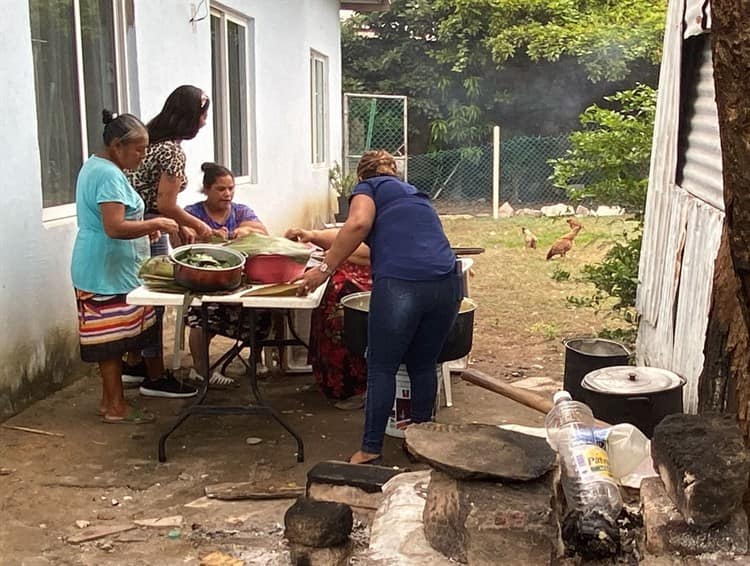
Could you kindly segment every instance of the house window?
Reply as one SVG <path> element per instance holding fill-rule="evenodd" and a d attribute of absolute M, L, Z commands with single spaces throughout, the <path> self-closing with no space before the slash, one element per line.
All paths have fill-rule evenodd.
<path fill-rule="evenodd" d="M 327 115 L 328 111 L 328 62 L 327 57 L 312 50 L 310 60 L 311 92 L 311 124 L 312 164 L 327 164 L 328 125 Z"/>
<path fill-rule="evenodd" d="M 240 18 L 214 8 L 211 13 L 212 83 L 212 100 L 215 158 L 216 162 L 228 166 L 236 176 L 254 176 L 254 134 L 252 105 L 253 101 L 253 21 Z"/>
<path fill-rule="evenodd" d="M 88 155 L 102 148 L 102 109 L 120 110 L 121 81 L 118 75 L 116 40 L 119 36 L 120 4 L 111 0 L 29 0 L 32 46 L 33 52 L 38 138 L 40 153 L 44 219 L 74 215 L 75 185 L 78 171 Z"/>

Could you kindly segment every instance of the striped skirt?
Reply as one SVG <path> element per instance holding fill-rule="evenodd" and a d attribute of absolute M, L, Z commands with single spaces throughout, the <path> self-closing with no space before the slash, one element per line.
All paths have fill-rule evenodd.
<path fill-rule="evenodd" d="M 78 308 L 79 332 L 81 359 L 86 362 L 99 362 L 118 358 L 128 351 L 138 351 L 157 340 L 157 329 L 155 313 L 152 306 L 127 305 L 126 295 L 100 295 L 75 289 Z"/>

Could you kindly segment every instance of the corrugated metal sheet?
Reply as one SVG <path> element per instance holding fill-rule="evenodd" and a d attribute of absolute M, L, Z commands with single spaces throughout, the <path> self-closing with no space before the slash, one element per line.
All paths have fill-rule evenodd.
<path fill-rule="evenodd" d="M 695 98 L 689 101 L 688 113 L 692 113 L 681 183 L 682 188 L 720 210 L 724 211 L 722 168 L 722 159 L 711 50 L 710 41 L 706 41 L 702 54 L 701 63 L 694 76 L 697 88 Z"/>
<path fill-rule="evenodd" d="M 712 295 L 714 266 L 720 242 L 725 213 L 698 199 L 690 197 L 687 214 L 687 236 L 684 249 L 678 295 L 672 360 L 669 368 L 686 378 L 687 384 L 683 392 L 684 408 L 686 412 L 695 413 L 698 407 L 698 385 L 704 362 L 704 348 Z"/>
<path fill-rule="evenodd" d="M 674 183 L 677 159 L 680 99 L 680 79 L 683 18 L 683 0 L 670 0 L 668 8 L 658 93 L 645 219 L 642 250 L 639 268 L 639 287 L 636 306 L 644 322 L 656 327 L 661 293 L 668 221 L 671 214 L 671 193 L 674 189 Z"/>
<path fill-rule="evenodd" d="M 711 29 L 711 9 L 710 0 L 686 0 L 685 5 L 685 15 L 684 19 L 685 23 L 684 37 L 686 38 L 695 36 L 706 32 Z"/>
<path fill-rule="evenodd" d="M 690 197 L 688 193 L 678 188 L 670 194 L 670 215 L 664 225 L 664 247 L 657 259 L 662 265 L 662 279 L 653 283 L 653 289 L 658 289 L 657 315 L 654 322 L 642 320 L 641 325 L 648 324 L 652 331 L 645 334 L 640 331 L 636 345 L 637 357 L 647 365 L 670 369 L 672 365 L 674 330 L 674 312 L 680 278 L 687 226 L 687 219 Z"/>

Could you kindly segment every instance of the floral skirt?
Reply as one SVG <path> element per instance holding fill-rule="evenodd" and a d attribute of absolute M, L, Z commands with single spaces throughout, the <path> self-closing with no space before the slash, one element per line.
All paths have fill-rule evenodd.
<path fill-rule="evenodd" d="M 342 337 L 343 329 L 343 307 L 340 302 L 343 297 L 353 293 L 372 290 L 372 272 L 369 267 L 356 265 L 350 262 L 343 262 L 333 275 L 319 307 L 313 311 L 311 320 L 309 361 L 315 379 L 323 393 L 329 398 L 342 399 L 366 392 L 367 368 L 364 357 L 353 354 L 344 345 Z"/>
<path fill-rule="evenodd" d="M 238 305 L 210 303 L 208 307 L 208 329 L 211 334 L 215 334 L 250 343 L 250 316 Z M 271 331 L 271 312 L 267 310 L 256 310 L 255 341 L 265 340 Z M 202 309 L 198 307 L 190 307 L 185 318 L 187 326 L 200 328 L 202 324 Z"/>

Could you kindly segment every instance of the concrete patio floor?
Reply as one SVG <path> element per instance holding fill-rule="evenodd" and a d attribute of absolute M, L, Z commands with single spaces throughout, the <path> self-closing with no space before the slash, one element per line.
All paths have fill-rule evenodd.
<path fill-rule="evenodd" d="M 202 557 L 218 549 L 251 564 L 288 564 L 283 535 L 283 515 L 292 500 L 222 502 L 204 498 L 204 486 L 224 482 L 255 482 L 260 485 L 305 486 L 307 469 L 322 460 L 344 460 L 359 447 L 364 411 L 339 411 L 319 392 L 309 374 L 274 375 L 260 384 L 262 392 L 305 439 L 306 462 L 296 463 L 294 442 L 280 426 L 265 416 L 215 417 L 192 417 L 169 439 L 166 464 L 157 461 L 157 439 L 184 405 L 183 401 L 139 398 L 137 389 L 126 392 L 133 402 L 154 412 L 158 418 L 156 424 L 133 426 L 103 424 L 95 414 L 100 393 L 98 377 L 86 377 L 3 423 L 7 425 L 30 427 L 64 435 L 46 436 L 0 427 L 0 466 L 8 474 L 0 476 L 0 565 L 59 565 L 162 564 L 199 565 Z M 542 415 L 499 396 L 466 383 L 453 376 L 454 407 L 440 409 L 437 420 L 445 422 L 515 423 L 540 427 Z M 184 517 L 180 532 L 169 535 L 170 528 L 142 527 L 81 544 L 73 544 L 66 539 L 81 533 L 75 521 L 88 521 L 92 527 L 131 524 L 134 519 L 159 518 L 177 515 Z M 401 440 L 387 438 L 384 452 L 385 464 L 416 469 L 401 452 Z M 235 402 L 246 394 L 246 387 L 235 390 L 210 390 L 209 399 L 216 403 Z M 357 536 L 361 547 L 366 543 L 367 533 L 364 525 Z M 247 437 L 261 438 L 259 445 L 246 444 Z M 183 367 L 190 367 L 190 357 L 183 356 Z M 215 351 L 228 346 L 217 341 Z"/>

